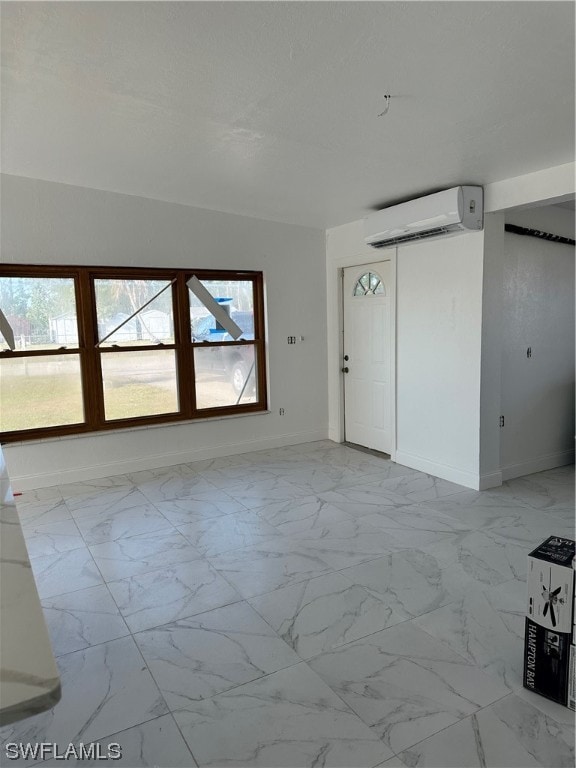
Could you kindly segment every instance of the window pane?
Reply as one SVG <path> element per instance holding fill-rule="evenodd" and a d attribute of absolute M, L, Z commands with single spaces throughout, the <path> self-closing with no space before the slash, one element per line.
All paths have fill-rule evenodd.
<path fill-rule="evenodd" d="M 53 349 L 61 347 L 78 347 L 78 327 L 76 313 L 74 282 L 73 278 L 0 277 L 0 305 L 14 332 L 16 349 Z M 0 349 L 8 349 L 8 345 L 0 334 Z"/>
<path fill-rule="evenodd" d="M 0 360 L 0 431 L 21 430 L 80 423 L 84 422 L 84 413 L 81 386 L 80 359 L 78 355 L 51 355 L 44 356 L 4 359 Z"/>
<path fill-rule="evenodd" d="M 101 355 L 106 420 L 122 419 L 157 414 L 178 412 L 175 351 L 171 350 L 157 351 L 152 349 L 140 352 L 135 351 L 106 353 Z"/>
<path fill-rule="evenodd" d="M 226 311 L 243 332 L 240 338 L 248 340 L 254 339 L 254 304 L 253 285 L 252 281 L 229 280 L 200 280 L 202 284 Z M 191 332 L 193 341 L 207 341 L 211 342 L 230 341 L 231 337 L 216 321 L 214 317 L 192 291 L 189 291 L 191 314 Z"/>
<path fill-rule="evenodd" d="M 228 406 L 257 402 L 257 374 L 255 362 L 255 347 L 246 345 L 238 346 L 230 345 L 225 346 L 195 347 L 194 352 L 196 387 L 196 404 L 199 409 Z"/>
<path fill-rule="evenodd" d="M 172 289 L 168 280 L 113 280 L 95 279 L 95 285 L 99 341 L 106 339 L 101 346 L 127 346 L 159 344 L 174 344 L 174 331 L 172 299 Z"/>
<path fill-rule="evenodd" d="M 380 295 L 385 293 L 384 288 L 379 276 L 375 273 L 368 272 L 361 276 L 358 280 L 354 288 L 353 295 L 355 296 Z"/>

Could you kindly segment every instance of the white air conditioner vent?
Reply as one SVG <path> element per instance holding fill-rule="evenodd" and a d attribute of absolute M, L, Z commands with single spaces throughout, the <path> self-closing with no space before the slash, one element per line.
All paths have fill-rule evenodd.
<path fill-rule="evenodd" d="M 467 231 L 477 231 L 483 229 L 483 189 L 478 186 L 459 186 L 419 198 L 375 212 L 364 219 L 364 232 L 365 242 L 372 247 L 380 248 L 421 239 L 441 236 Z"/>

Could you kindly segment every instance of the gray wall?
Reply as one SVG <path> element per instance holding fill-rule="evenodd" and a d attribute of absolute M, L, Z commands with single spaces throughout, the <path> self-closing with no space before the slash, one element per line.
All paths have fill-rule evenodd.
<path fill-rule="evenodd" d="M 571 458 L 574 447 L 574 276 L 574 247 L 506 233 L 503 248 L 502 359 L 502 413 L 505 417 L 505 426 L 501 431 L 501 463 L 504 479 L 545 468 L 547 462 L 555 465 Z M 551 208 L 542 208 L 507 214 L 506 222 L 569 236 L 570 212 Z M 527 357 L 528 346 L 532 351 L 532 357 Z"/>

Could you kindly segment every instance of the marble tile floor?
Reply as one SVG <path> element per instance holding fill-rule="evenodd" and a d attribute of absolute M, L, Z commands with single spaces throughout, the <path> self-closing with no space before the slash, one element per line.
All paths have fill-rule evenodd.
<path fill-rule="evenodd" d="M 507 482 L 500 488 L 479 493 L 330 441 L 203 461 L 28 492 L 17 498 L 18 509 L 62 679 L 63 697 L 55 709 L 0 730 L 2 760 L 7 742 L 36 742 L 120 744 L 124 753 L 119 768 L 209 766 L 279 768 L 526 767 L 562 768 L 574 765 L 574 718 L 572 712 L 524 690 L 521 685 L 526 554 L 550 534 L 574 537 L 574 466 L 564 467 Z M 9 762 L 30 765 L 40 761 L 31 757 Z M 101 761 L 81 760 L 67 764 L 89 766 Z"/>

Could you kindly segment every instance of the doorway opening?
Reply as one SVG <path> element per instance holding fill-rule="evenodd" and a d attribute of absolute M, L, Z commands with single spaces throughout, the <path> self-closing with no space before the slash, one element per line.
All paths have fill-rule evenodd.
<path fill-rule="evenodd" d="M 570 463 L 574 457 L 574 244 L 574 206 L 573 202 L 511 210 L 505 214 L 502 287 L 503 305 L 501 375 L 501 409 L 503 424 L 500 433 L 500 462 L 503 481 Z"/>

